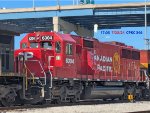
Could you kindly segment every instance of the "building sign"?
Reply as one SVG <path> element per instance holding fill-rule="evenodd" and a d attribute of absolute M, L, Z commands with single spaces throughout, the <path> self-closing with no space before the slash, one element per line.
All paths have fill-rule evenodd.
<path fill-rule="evenodd" d="M 111 35 L 115 34 L 113 35 L 123 35 L 121 34 L 125 35 L 123 34 L 132 35 L 142 35 L 143 33 L 143 31 L 139 30 L 110 30 L 112 31 L 108 30 L 101 30 L 100 33 L 101 34 L 105 35 L 104 34 Z"/>

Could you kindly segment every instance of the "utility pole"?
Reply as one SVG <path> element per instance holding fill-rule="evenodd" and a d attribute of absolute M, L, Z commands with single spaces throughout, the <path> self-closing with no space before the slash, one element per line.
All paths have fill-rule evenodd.
<path fill-rule="evenodd" d="M 147 51 L 148 49 L 149 51 L 150 40 L 147 36 L 147 0 L 145 0 L 145 29 L 144 38 Z"/>
<path fill-rule="evenodd" d="M 79 5 L 79 0 L 77 0 L 77 5 Z"/>
<path fill-rule="evenodd" d="M 32 6 L 34 10 L 35 6 L 35 0 L 33 0 L 33 4 L 32 2 L 33 6 Z"/>
<path fill-rule="evenodd" d="M 60 0 L 57 0 L 57 5 L 60 6 Z"/>

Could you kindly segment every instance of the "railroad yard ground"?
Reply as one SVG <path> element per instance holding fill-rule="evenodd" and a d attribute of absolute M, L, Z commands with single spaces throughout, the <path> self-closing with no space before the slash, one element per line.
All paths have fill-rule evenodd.
<path fill-rule="evenodd" d="M 140 102 L 128 103 L 129 102 L 125 103 L 111 102 L 110 104 L 109 102 L 103 103 L 99 103 L 97 102 L 93 104 L 93 103 L 87 104 L 89 103 L 83 104 L 78 104 L 74 105 L 68 104 L 69 105 L 52 106 L 41 107 L 29 108 L 24 108 L 11 110 L 0 110 L 0 113 L 127 113 L 136 112 L 134 113 L 141 111 L 140 113 L 150 113 L 150 101 L 138 101 Z M 148 112 L 143 112 L 146 111 Z"/>

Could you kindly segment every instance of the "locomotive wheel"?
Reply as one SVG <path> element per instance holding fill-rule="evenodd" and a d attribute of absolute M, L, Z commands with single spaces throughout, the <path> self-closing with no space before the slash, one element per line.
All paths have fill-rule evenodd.
<path fill-rule="evenodd" d="M 74 97 L 70 99 L 70 103 L 78 103 L 79 102 L 79 98 L 76 97 L 78 96 L 74 96 Z"/>
<path fill-rule="evenodd" d="M 105 98 L 103 98 L 103 101 L 107 101 L 107 99 Z"/>
<path fill-rule="evenodd" d="M 42 91 L 41 87 L 37 86 L 31 86 L 31 88 L 30 86 L 26 92 L 26 96 L 25 94 L 26 98 L 24 99 L 24 103 L 27 104 L 33 104 L 34 105 L 39 103 L 43 103 L 44 99 L 44 95 L 43 97 L 41 93 L 42 93 Z"/>
<path fill-rule="evenodd" d="M 60 98 L 56 100 L 57 105 L 58 104 L 61 104 L 61 99 Z"/>
<path fill-rule="evenodd" d="M 15 98 L 13 97 L 9 98 L 5 98 L 1 99 L 1 104 L 5 107 L 13 106 L 15 101 Z"/>
<path fill-rule="evenodd" d="M 9 92 L 8 93 L 5 97 L 1 99 L 1 104 L 6 107 L 13 106 L 14 105 L 16 100 L 15 101 L 16 96 L 16 92 L 15 94 L 14 90 L 13 90 Z"/>
<path fill-rule="evenodd" d="M 54 104 L 61 104 L 61 100 L 59 99 L 54 99 L 54 101 L 53 99 L 51 103 Z"/>
<path fill-rule="evenodd" d="M 76 103 L 77 102 L 76 98 L 71 98 L 70 101 L 72 103 Z"/>
<path fill-rule="evenodd" d="M 114 99 L 116 98 L 111 98 L 112 101 L 116 100 Z"/>

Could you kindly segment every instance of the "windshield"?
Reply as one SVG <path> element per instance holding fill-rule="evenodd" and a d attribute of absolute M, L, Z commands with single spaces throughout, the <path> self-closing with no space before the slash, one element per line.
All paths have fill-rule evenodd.
<path fill-rule="evenodd" d="M 52 45 L 51 42 L 42 42 L 41 44 L 41 48 L 52 49 Z"/>
<path fill-rule="evenodd" d="M 38 48 L 38 43 L 34 42 L 30 43 L 30 48 Z"/>

